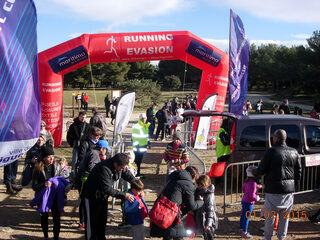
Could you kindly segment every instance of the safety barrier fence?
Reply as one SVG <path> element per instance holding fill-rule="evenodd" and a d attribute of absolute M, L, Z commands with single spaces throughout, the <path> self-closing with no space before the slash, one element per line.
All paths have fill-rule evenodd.
<path fill-rule="evenodd" d="M 189 155 L 189 163 L 188 161 L 187 166 L 192 166 L 196 167 L 201 174 L 206 174 L 206 166 L 204 161 L 195 153 L 193 151 L 190 147 L 187 146 L 188 151 Z"/>
<path fill-rule="evenodd" d="M 120 137 L 120 141 L 117 145 L 113 146 L 112 147 L 111 155 L 112 157 L 118 153 L 122 153 L 125 152 L 127 147 L 131 142 L 130 138 L 121 136 L 123 137 Z M 116 198 L 113 197 L 111 201 L 112 205 L 111 209 L 113 210 L 122 211 L 120 208 L 115 208 L 115 204 Z M 119 182 L 121 181 L 117 180 L 119 181 L 114 182 L 113 188 L 116 189 L 120 188 L 119 187 Z M 108 139 L 108 142 L 112 142 L 113 139 Z M 110 216 L 111 215 L 113 214 L 109 212 Z M 122 188 L 121 190 L 123 190 Z"/>
<path fill-rule="evenodd" d="M 223 178 L 224 178 L 223 189 L 223 215 L 227 220 L 226 212 L 226 208 L 236 205 L 241 204 L 242 196 L 242 186 L 246 178 L 246 171 L 247 167 L 252 166 L 258 166 L 261 160 L 255 160 L 246 162 L 232 163 L 228 164 L 225 170 Z M 320 178 L 319 176 L 320 166 L 313 166 L 309 167 L 303 167 L 301 179 L 296 187 L 296 192 L 294 192 L 295 195 L 305 193 L 312 192 L 316 190 L 320 190 Z M 258 194 L 263 200 L 264 196 L 264 189 L 258 189 Z M 261 184 L 265 183 L 263 176 L 261 179 Z"/>

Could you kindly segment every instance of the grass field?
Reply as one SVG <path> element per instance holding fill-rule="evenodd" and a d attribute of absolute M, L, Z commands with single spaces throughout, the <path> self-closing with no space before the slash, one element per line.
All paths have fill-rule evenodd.
<path fill-rule="evenodd" d="M 88 103 L 89 108 L 96 106 L 100 108 L 101 112 L 105 112 L 104 99 L 108 93 L 111 97 L 111 90 L 103 89 L 89 90 L 69 89 L 65 89 L 63 95 L 64 117 L 68 117 L 72 115 L 72 108 L 74 96 L 72 96 L 72 93 L 86 93 L 89 97 L 89 105 Z M 181 99 L 186 97 L 186 95 L 192 94 L 194 97 L 197 93 L 197 91 L 171 91 L 173 92 L 165 91 L 167 92 L 162 92 L 162 94 L 157 102 L 158 105 L 162 107 L 165 101 L 168 99 L 172 100 L 175 96 Z M 147 109 L 153 102 L 144 102 L 140 104 L 135 103 L 135 109 Z M 75 112 L 79 111 L 78 110 L 78 105 L 74 101 L 75 107 Z"/>

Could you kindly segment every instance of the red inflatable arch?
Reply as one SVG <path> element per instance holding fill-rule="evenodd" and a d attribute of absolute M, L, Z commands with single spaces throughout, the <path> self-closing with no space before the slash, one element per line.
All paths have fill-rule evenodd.
<path fill-rule="evenodd" d="M 207 96 L 213 93 L 218 93 L 218 99 L 215 110 L 219 111 L 223 111 L 228 82 L 228 55 L 222 51 L 187 31 L 172 31 L 168 32 L 119 33 L 103 34 L 85 34 L 39 53 L 39 67 L 41 99 L 41 110 L 42 118 L 47 124 L 48 129 L 52 132 L 56 146 L 60 145 L 62 140 L 63 118 L 63 76 L 65 74 L 92 63 L 124 62 L 163 60 L 174 60 L 179 59 L 188 63 L 202 70 L 202 74 L 199 92 L 197 108 L 200 108 Z"/>

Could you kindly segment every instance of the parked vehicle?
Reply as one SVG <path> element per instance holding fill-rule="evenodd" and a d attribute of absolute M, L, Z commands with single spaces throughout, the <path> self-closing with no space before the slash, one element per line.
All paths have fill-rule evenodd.
<path fill-rule="evenodd" d="M 320 120 L 294 115 L 284 115 L 260 114 L 244 116 L 236 116 L 233 114 L 226 112 L 219 113 L 219 112 L 204 110 L 193 110 L 189 111 L 185 111 L 183 115 L 186 118 L 191 118 L 204 116 L 212 116 L 229 119 L 230 126 L 231 142 L 230 146 L 232 151 L 230 157 L 230 162 L 243 162 L 247 161 L 260 160 L 268 148 L 272 146 L 272 137 L 274 132 L 278 129 L 284 129 L 287 133 L 287 145 L 291 147 L 296 148 L 300 155 L 304 166 L 313 166 L 320 165 Z"/>

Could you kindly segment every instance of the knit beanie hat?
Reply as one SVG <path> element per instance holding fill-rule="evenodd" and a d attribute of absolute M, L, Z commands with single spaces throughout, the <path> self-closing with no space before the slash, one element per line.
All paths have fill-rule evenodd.
<path fill-rule="evenodd" d="M 52 147 L 48 146 L 44 146 L 42 149 L 41 153 L 41 157 L 42 159 L 50 155 L 54 155 L 54 152 Z"/>

